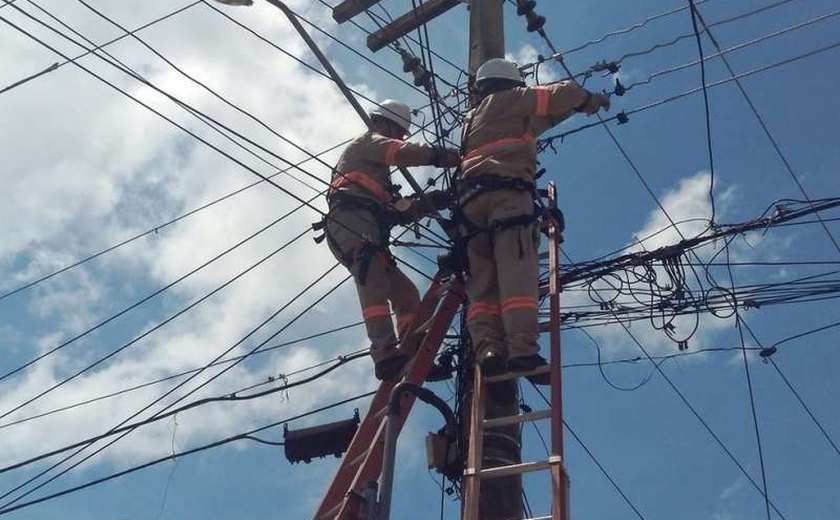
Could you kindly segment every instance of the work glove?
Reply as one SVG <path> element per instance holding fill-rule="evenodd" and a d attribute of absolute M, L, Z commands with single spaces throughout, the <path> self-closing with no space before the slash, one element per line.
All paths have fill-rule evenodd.
<path fill-rule="evenodd" d="M 450 148 L 436 147 L 434 152 L 433 161 L 433 165 L 440 168 L 443 167 L 457 167 L 460 163 L 460 154 L 458 150 Z"/>
<path fill-rule="evenodd" d="M 393 203 L 393 207 L 399 215 L 399 222 L 403 224 L 407 224 L 421 219 L 433 213 L 429 207 L 429 203 L 437 210 L 447 209 L 451 204 L 451 197 L 449 191 L 439 190 L 432 190 L 424 194 L 424 198 L 428 204 L 415 195 L 408 197 L 398 199 Z"/>
<path fill-rule="evenodd" d="M 587 96 L 585 101 L 574 110 L 576 111 L 585 113 L 588 115 L 592 115 L 596 113 L 603 107 L 605 111 L 609 111 L 611 104 L 609 96 L 601 93 L 594 93 L 587 91 Z"/>

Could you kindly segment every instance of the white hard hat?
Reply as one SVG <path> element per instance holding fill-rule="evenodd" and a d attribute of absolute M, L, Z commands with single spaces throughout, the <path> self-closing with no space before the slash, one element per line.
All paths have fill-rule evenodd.
<path fill-rule="evenodd" d="M 382 117 L 400 126 L 403 130 L 408 131 L 411 124 L 411 110 L 407 104 L 397 101 L 388 99 L 383 101 L 377 106 L 372 109 L 369 114 L 371 117 L 376 116 Z"/>
<path fill-rule="evenodd" d="M 503 79 L 518 82 L 524 82 L 516 64 L 502 58 L 493 58 L 483 63 L 478 69 L 476 73 L 476 82 L 480 82 L 484 80 L 493 79 Z"/>

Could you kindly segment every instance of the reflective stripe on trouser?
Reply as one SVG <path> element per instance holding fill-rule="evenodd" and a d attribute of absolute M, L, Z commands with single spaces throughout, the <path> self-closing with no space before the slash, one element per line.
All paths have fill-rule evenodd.
<path fill-rule="evenodd" d="M 537 245 L 534 235 L 535 225 L 509 227 L 495 231 L 492 242 L 487 233 L 481 233 L 471 239 L 467 247 L 470 273 L 466 289 L 471 302 L 468 314 L 468 326 L 477 354 L 489 351 L 508 357 L 527 356 L 538 352 L 539 325 L 538 320 L 538 262 Z M 463 210 L 464 216 L 480 228 L 489 228 L 492 222 L 533 213 L 532 195 L 526 192 L 504 190 L 486 193 L 471 201 Z"/>
<path fill-rule="evenodd" d="M 360 270 L 360 258 L 352 252 L 358 252 L 365 243 L 365 239 L 378 246 L 380 239 L 380 230 L 371 213 L 363 210 L 344 210 L 338 209 L 331 212 L 327 225 L 330 249 L 337 259 L 342 260 L 350 254 L 354 257 L 353 264 L 347 266 L 354 278 L 367 331 L 367 335 L 371 342 L 371 355 L 376 362 L 385 359 L 395 354 L 398 342 L 391 314 L 392 309 L 396 315 L 402 336 L 413 318 L 420 301 L 418 290 L 408 277 L 391 263 L 385 253 L 377 252 L 369 264 L 365 284 L 359 284 Z"/>

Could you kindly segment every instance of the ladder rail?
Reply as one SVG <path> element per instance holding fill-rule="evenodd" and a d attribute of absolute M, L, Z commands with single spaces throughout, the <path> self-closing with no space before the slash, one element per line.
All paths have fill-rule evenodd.
<path fill-rule="evenodd" d="M 369 409 L 341 462 L 325 494 L 314 515 L 314 520 L 322 520 L 334 518 L 336 512 L 345 500 L 360 466 L 368 457 L 372 449 L 371 439 L 376 436 L 384 414 L 380 413 L 386 409 L 391 390 L 399 381 L 395 379 L 383 381 L 373 399 Z M 431 318 L 444 298 L 441 294 L 444 283 L 441 275 L 437 274 L 422 299 L 411 328 L 415 329 Z M 407 353 L 411 355 L 417 350 L 421 337 L 412 333 L 406 340 Z"/>
<path fill-rule="evenodd" d="M 410 369 L 403 380 L 409 382 L 422 385 L 431 368 L 433 362 L 451 322 L 464 299 L 463 282 L 456 277 L 437 306 L 429 328 L 416 350 Z M 355 520 L 361 502 L 355 499 L 367 482 L 374 480 L 378 477 L 382 469 L 386 425 L 382 415 L 378 414 L 376 430 L 371 439 L 360 438 L 359 442 L 366 443 L 370 447 L 366 456 L 345 488 L 344 495 L 339 498 L 340 507 L 334 520 Z M 400 415 L 396 425 L 400 431 L 416 399 L 413 394 L 407 394 L 402 397 L 400 408 Z M 386 399 L 397 382 L 395 378 L 393 384 L 387 385 L 388 392 L 384 394 Z M 417 319 L 414 325 L 421 324 L 426 320 Z M 315 516 L 316 520 L 321 520 L 331 517 Z"/>
<path fill-rule="evenodd" d="M 517 378 L 526 374 L 507 374 L 499 376 L 484 378 L 480 366 L 476 365 L 474 373 L 473 394 L 470 415 L 470 430 L 467 465 L 464 474 L 465 484 L 462 520 L 479 520 L 481 480 L 521 474 L 534 471 L 549 470 L 551 477 L 551 515 L 540 520 L 569 520 L 568 479 L 564 466 L 562 394 L 560 324 L 560 262 L 559 251 L 562 230 L 555 219 L 549 217 L 548 224 L 549 250 L 547 255 L 549 262 L 549 281 L 547 294 L 549 298 L 550 318 L 548 323 L 550 360 L 549 366 L 529 374 L 550 372 L 550 410 L 516 415 L 488 420 L 485 416 L 486 385 Z M 486 469 L 482 469 L 482 449 L 484 429 L 519 423 L 547 417 L 551 418 L 551 448 L 548 460 L 504 465 Z M 549 183 L 547 192 L 550 208 L 557 209 L 557 191 L 554 183 Z"/>

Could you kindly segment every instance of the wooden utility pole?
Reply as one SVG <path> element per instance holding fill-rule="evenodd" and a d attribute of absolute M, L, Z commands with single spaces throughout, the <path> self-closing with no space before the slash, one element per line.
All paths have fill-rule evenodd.
<path fill-rule="evenodd" d="M 505 57 L 505 47 L 503 13 L 504 0 L 470 0 L 469 5 L 469 74 L 474 76 L 479 66 L 489 59 Z M 522 489 L 522 479 L 521 474 L 484 481 L 479 494 L 480 516 L 482 520 L 511 520 L 523 518 Z M 512 464 L 521 461 L 521 437 L 519 424 L 486 431 L 482 440 L 475 439 L 482 442 L 483 467 L 491 467 Z M 486 406 L 486 419 L 516 415 L 518 411 L 518 393 L 515 381 L 496 383 L 497 390 L 487 395 Z M 465 392 L 462 408 L 468 416 L 472 394 Z M 470 424 L 467 419 L 463 424 Z"/>

